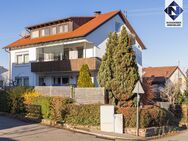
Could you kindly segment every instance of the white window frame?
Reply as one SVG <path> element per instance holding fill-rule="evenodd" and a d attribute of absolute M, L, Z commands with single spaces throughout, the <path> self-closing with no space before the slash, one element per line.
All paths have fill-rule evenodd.
<path fill-rule="evenodd" d="M 29 53 L 18 53 L 20 54 L 16 54 L 16 62 L 15 60 L 16 64 L 20 65 L 18 64 L 28 64 L 29 62 Z M 26 54 L 28 56 L 28 60 L 26 62 L 25 58 Z M 21 57 L 20 59 L 22 60 L 20 62 L 18 59 L 18 57 Z"/>
<path fill-rule="evenodd" d="M 38 38 L 40 34 L 39 35 L 39 30 L 35 30 L 31 32 L 31 38 Z"/>

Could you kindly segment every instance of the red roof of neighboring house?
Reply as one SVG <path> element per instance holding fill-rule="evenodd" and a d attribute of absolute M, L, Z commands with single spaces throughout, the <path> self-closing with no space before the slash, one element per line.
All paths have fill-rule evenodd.
<path fill-rule="evenodd" d="M 162 77 L 169 78 L 175 71 L 178 67 L 179 66 L 166 66 L 164 67 L 153 67 L 143 68 L 143 77 Z"/>
<path fill-rule="evenodd" d="M 136 35 L 136 39 L 143 49 L 145 49 L 145 47 L 143 43 L 138 36 L 128 21 L 120 10 L 116 10 L 111 12 L 98 15 L 94 18 L 89 21 L 76 29 L 70 32 L 63 33 L 54 35 L 47 36 L 45 37 L 35 38 L 31 39 L 30 36 L 27 36 L 16 41 L 6 46 L 5 48 L 19 47 L 22 46 L 35 44 L 40 43 L 48 42 L 52 41 L 56 41 L 66 39 L 81 37 L 83 37 L 87 35 L 91 32 L 93 31 L 101 25 L 103 24 L 118 14 L 119 14 L 121 18 L 122 18 L 126 25 L 132 33 Z"/>

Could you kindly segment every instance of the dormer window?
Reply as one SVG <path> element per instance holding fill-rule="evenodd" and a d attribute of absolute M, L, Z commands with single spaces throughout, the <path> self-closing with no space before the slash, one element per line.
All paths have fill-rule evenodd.
<path fill-rule="evenodd" d="M 59 33 L 68 32 L 68 25 L 66 24 L 62 24 L 64 25 L 60 25 L 59 28 Z"/>
<path fill-rule="evenodd" d="M 50 29 L 49 28 L 45 28 L 41 30 L 41 36 L 49 36 L 50 34 Z"/>
<path fill-rule="evenodd" d="M 57 34 L 57 27 L 52 27 L 51 30 L 51 35 L 53 35 Z"/>
<path fill-rule="evenodd" d="M 31 37 L 34 38 L 38 38 L 39 36 L 39 30 L 36 30 L 31 32 Z"/>

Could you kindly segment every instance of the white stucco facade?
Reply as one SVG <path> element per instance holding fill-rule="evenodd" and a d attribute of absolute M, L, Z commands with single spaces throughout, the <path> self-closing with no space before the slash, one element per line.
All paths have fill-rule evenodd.
<path fill-rule="evenodd" d="M 38 49 L 42 48 L 44 51 L 47 47 L 48 48 L 54 52 L 53 47 L 57 47 L 59 49 L 55 52 L 58 53 L 65 53 L 64 48 L 69 47 L 71 48 L 68 53 L 69 59 L 77 59 L 79 56 L 79 51 L 77 47 L 83 46 L 83 58 L 89 58 L 93 57 L 102 58 L 105 52 L 106 47 L 106 43 L 108 39 L 108 34 L 111 32 L 118 32 L 120 31 L 116 31 L 116 23 L 120 24 L 121 26 L 125 26 L 125 25 L 122 19 L 119 15 L 117 15 L 112 18 L 84 37 L 80 39 L 76 39 L 69 41 L 61 41 L 42 44 L 38 44 L 21 48 L 12 49 L 10 50 L 11 62 L 10 60 L 11 66 L 11 70 L 12 80 L 16 80 L 16 78 L 20 78 L 20 81 L 24 80 L 27 85 L 31 86 L 35 86 L 39 85 L 40 81 L 44 81 L 46 86 L 47 85 L 52 85 L 55 81 L 63 81 L 64 78 L 59 79 L 59 78 L 56 79 L 57 76 L 64 76 L 69 78 L 69 83 L 72 84 L 76 84 L 78 73 L 76 72 L 72 73 L 58 72 L 53 72 L 37 73 L 31 72 L 31 63 L 33 62 L 37 62 L 39 59 L 37 55 L 39 53 Z M 137 40 L 134 46 L 133 44 L 133 48 L 135 52 L 139 69 L 140 76 L 142 77 L 142 49 L 138 43 Z M 94 83 L 98 86 L 97 79 L 97 72 L 95 71 L 91 73 L 93 82 Z M 28 53 L 28 62 L 26 63 L 22 63 L 18 64 L 18 57 L 20 57 L 19 59 L 23 61 L 25 58 Z M 46 58 L 49 59 L 50 57 L 49 52 L 49 50 Z M 19 82 L 21 83 L 23 84 L 23 82 Z M 127 30 L 129 31 L 128 27 Z M 53 56 L 54 54 L 50 55 Z"/>

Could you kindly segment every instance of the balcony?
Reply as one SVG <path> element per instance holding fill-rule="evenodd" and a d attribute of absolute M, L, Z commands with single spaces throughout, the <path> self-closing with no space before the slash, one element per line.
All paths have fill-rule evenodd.
<path fill-rule="evenodd" d="M 73 71 L 75 72 L 79 71 L 81 67 L 83 64 L 87 64 L 88 65 L 90 70 L 98 70 L 100 65 L 101 60 L 99 58 L 93 57 L 91 58 L 84 58 L 65 60 L 56 61 L 40 62 L 35 62 L 31 63 L 31 71 L 34 72 L 69 72 Z"/>

